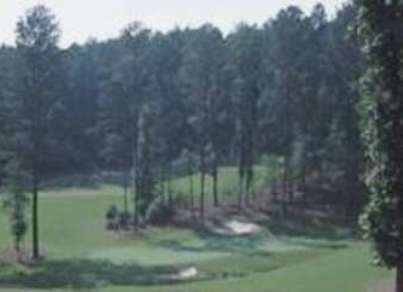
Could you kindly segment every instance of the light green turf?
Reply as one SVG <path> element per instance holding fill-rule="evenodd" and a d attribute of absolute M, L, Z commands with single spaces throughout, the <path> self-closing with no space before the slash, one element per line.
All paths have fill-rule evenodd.
<path fill-rule="evenodd" d="M 118 254 L 125 256 L 125 251 L 133 245 L 143 245 L 142 241 L 135 241 L 128 239 L 120 239 L 116 240 L 116 236 L 105 230 L 105 212 L 111 204 L 122 205 L 122 189 L 112 185 L 101 185 L 97 188 L 73 188 L 57 190 L 41 191 L 39 201 L 40 239 L 52 257 L 79 256 L 96 256 L 104 252 L 112 254 L 119 248 L 124 248 Z M 237 173 L 235 168 L 228 167 L 220 169 L 220 191 L 224 192 L 232 187 L 233 183 L 237 178 Z M 3 209 L 0 209 L 0 250 L 11 244 L 6 216 Z M 188 186 L 189 180 L 185 178 L 173 180 L 173 186 L 176 190 L 180 190 L 184 193 Z M 210 196 L 211 179 L 207 179 L 207 198 Z M 28 247 L 31 239 L 29 230 L 25 245 Z M 148 236 L 158 240 L 158 235 L 152 234 Z M 192 236 L 189 231 L 183 236 Z M 199 189 L 195 188 L 195 194 Z M 162 232 L 154 232 L 160 234 Z"/>
<path fill-rule="evenodd" d="M 153 228 L 141 235 L 133 236 L 115 234 L 105 230 L 104 214 L 109 204 L 121 204 L 121 190 L 116 186 L 104 185 L 96 189 L 69 189 L 43 192 L 40 197 L 40 237 L 42 246 L 49 252 L 49 261 L 61 261 L 59 265 L 40 266 L 33 269 L 17 267 L 0 267 L 0 287 L 4 287 L 1 281 L 11 273 L 28 274 L 39 271 L 38 284 L 42 288 L 47 280 L 53 289 L 34 290 L 29 284 L 22 288 L 12 288 L 16 285 L 21 287 L 22 283 L 16 280 L 11 287 L 0 288 L 0 292 L 31 291 L 72 291 L 64 285 L 58 285 L 58 280 L 52 279 L 52 275 L 69 277 L 70 274 L 90 282 L 101 282 L 96 291 L 114 292 L 143 291 L 155 292 L 159 291 L 178 292 L 271 292 L 337 292 L 364 292 L 374 281 L 390 276 L 387 272 L 369 266 L 368 246 L 362 243 L 338 242 L 306 238 L 278 237 L 269 233 L 252 237 L 224 238 L 211 236 L 191 230 L 172 228 Z M 123 271 L 121 275 L 117 270 L 120 264 L 139 265 L 136 269 L 151 270 L 162 265 L 176 267 L 192 265 L 196 266 L 200 273 L 200 281 L 186 284 L 163 286 L 113 286 L 109 282 L 126 283 L 132 275 Z M 0 250 L 10 246 L 11 240 L 9 235 L 7 221 L 4 210 L 0 210 Z M 221 189 L 231 187 L 236 178 L 236 170 L 229 168 L 221 170 Z M 174 181 L 175 188 L 186 188 L 186 178 Z M 102 273 L 105 265 L 111 265 L 110 272 L 117 274 L 111 277 Z M 88 259 L 90 262 L 76 263 L 75 259 Z M 29 248 L 30 234 L 28 234 L 25 246 Z M 66 270 L 77 265 L 77 270 Z M 107 260 L 110 264 L 100 260 Z"/>
<path fill-rule="evenodd" d="M 155 292 L 159 291 L 176 292 L 202 292 L 206 291 L 213 292 L 308 292 L 365 292 L 378 280 L 390 276 L 390 273 L 372 267 L 368 264 L 369 258 L 366 245 L 359 244 L 348 249 L 340 251 L 328 256 L 324 256 L 270 272 L 262 273 L 257 273 L 246 278 L 212 282 L 200 283 L 193 283 L 176 287 L 153 288 L 147 289 L 144 287 L 130 290 L 117 288 L 104 290 L 107 291 L 134 291 Z"/>
<path fill-rule="evenodd" d="M 197 282 L 186 284 L 159 286 L 114 286 L 100 287 L 95 291 L 110 292 L 158 292 L 162 291 L 171 292 L 203 292 L 207 291 L 212 292 L 320 292 L 324 291 L 331 292 L 365 292 L 371 287 L 375 285 L 377 281 L 390 277 L 392 273 L 372 267 L 368 263 L 369 257 L 366 244 L 356 244 L 349 248 L 304 261 L 298 264 L 293 264 L 271 271 L 261 273 L 257 272 L 241 278 L 232 278 L 215 281 Z M 7 288 L 5 289 L 0 289 L 1 292 L 34 291 L 42 292 L 47 291 L 71 291 L 74 289 L 54 289 L 50 290 L 14 289 Z M 242 262 L 235 259 L 226 263 L 233 266 L 242 265 Z M 244 262 L 248 260 L 243 259 Z"/>

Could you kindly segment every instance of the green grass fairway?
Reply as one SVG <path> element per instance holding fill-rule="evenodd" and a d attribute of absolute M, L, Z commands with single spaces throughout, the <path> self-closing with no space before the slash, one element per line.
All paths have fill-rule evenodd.
<path fill-rule="evenodd" d="M 43 192 L 40 197 L 40 236 L 42 247 L 48 251 L 48 259 L 40 265 L 29 267 L 0 265 L 0 292 L 31 291 L 70 291 L 74 290 L 87 291 L 124 292 L 134 291 L 157 292 L 161 291 L 176 292 L 321 292 L 364 292 L 377 281 L 386 278 L 391 275 L 386 271 L 369 266 L 368 247 L 365 243 L 273 235 L 268 231 L 258 235 L 247 237 L 219 237 L 197 230 L 170 228 L 151 228 L 140 235 L 119 235 L 105 230 L 104 214 L 109 204 L 121 204 L 121 191 L 117 186 L 103 185 L 95 189 L 67 189 Z M 185 283 L 173 283 L 159 280 L 158 276 L 177 271 L 180 267 L 195 266 L 200 273 L 193 281 Z M 0 210 L 0 251 L 11 245 L 6 214 Z M 236 177 L 236 172 L 232 169 L 222 169 L 222 182 L 221 189 L 229 188 Z M 186 179 L 179 179 L 174 182 L 176 188 L 187 188 Z M 25 248 L 30 248 L 30 232 L 25 241 Z"/>

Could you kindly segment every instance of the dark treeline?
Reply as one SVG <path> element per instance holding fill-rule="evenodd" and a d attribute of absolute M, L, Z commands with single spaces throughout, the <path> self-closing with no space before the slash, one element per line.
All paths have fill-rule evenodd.
<path fill-rule="evenodd" d="M 175 203 L 169 182 L 178 172 L 178 165 L 187 174 L 200 173 L 199 210 L 203 218 L 207 176 L 213 177 L 214 205 L 220 205 L 221 196 L 218 192 L 218 167 L 225 165 L 236 165 L 240 171 L 238 207 L 242 208 L 254 200 L 254 166 L 261 163 L 264 157 L 279 161 L 282 166 L 277 183 L 283 201 L 311 206 L 318 204 L 342 211 L 346 218 L 355 219 L 365 199 L 364 187 L 360 179 L 363 166 L 363 153 L 359 135 L 359 121 L 356 109 L 358 102 L 358 81 L 365 67 L 354 31 L 356 8 L 352 5 L 345 5 L 333 19 L 329 19 L 323 6 L 318 4 L 309 16 L 293 5 L 279 12 L 277 16 L 260 26 L 241 23 L 227 36 L 210 23 L 195 29 L 175 29 L 166 33 L 151 31 L 137 21 L 127 26 L 119 38 L 101 42 L 93 40 L 83 45 L 74 44 L 63 50 L 58 47 L 59 32 L 56 21 L 49 10 L 41 6 L 35 7 L 17 24 L 17 46 L 0 48 L 0 183 L 18 185 L 21 180 L 30 182 L 22 188 L 32 193 L 34 248 L 37 252 L 37 194 L 43 182 L 56 176 L 81 173 L 96 173 L 107 170 L 122 172 L 126 212 L 132 212 L 136 224 L 145 218 L 149 205 L 162 192 L 168 195 L 162 199 L 169 206 Z M 295 196 L 296 183 L 304 196 Z M 160 182 L 166 182 L 164 192 L 159 189 Z M 128 210 L 133 197 L 135 210 Z"/>

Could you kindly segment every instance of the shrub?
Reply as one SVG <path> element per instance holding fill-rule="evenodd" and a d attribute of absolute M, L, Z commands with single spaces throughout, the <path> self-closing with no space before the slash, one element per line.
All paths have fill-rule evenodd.
<path fill-rule="evenodd" d="M 106 213 L 106 218 L 107 222 L 106 227 L 108 230 L 113 230 L 117 229 L 119 224 L 118 225 L 119 215 L 119 211 L 116 205 L 111 205 L 108 209 Z"/>
<path fill-rule="evenodd" d="M 163 200 L 162 196 L 159 196 L 151 203 L 147 210 L 146 215 L 146 221 L 151 224 L 156 225 L 163 225 L 168 223 L 172 219 L 175 214 L 175 212 L 174 208 L 175 204 L 171 207 L 165 204 L 164 200 Z"/>
<path fill-rule="evenodd" d="M 124 212 L 120 212 L 118 216 L 118 222 L 119 228 L 125 229 L 125 230 L 129 229 L 132 217 L 130 213 L 128 212 L 122 211 Z"/>

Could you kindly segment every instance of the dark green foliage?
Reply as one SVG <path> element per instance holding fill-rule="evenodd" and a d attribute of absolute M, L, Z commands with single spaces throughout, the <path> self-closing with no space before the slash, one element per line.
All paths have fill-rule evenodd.
<path fill-rule="evenodd" d="M 106 228 L 109 230 L 114 230 L 118 229 L 119 224 L 118 221 L 119 211 L 116 205 L 111 205 L 107 210 L 106 215 L 105 213 L 106 223 Z"/>
<path fill-rule="evenodd" d="M 215 27 L 210 24 L 206 24 L 198 29 L 189 32 L 190 36 L 185 47 L 184 56 L 181 72 L 181 79 L 186 97 L 186 120 L 190 135 L 187 140 L 187 149 L 192 152 L 197 153 L 199 159 L 198 164 L 201 175 L 200 180 L 201 187 L 200 198 L 200 215 L 202 219 L 204 215 L 205 195 L 205 184 L 206 176 L 209 171 L 209 157 L 213 157 L 213 165 L 212 170 L 213 174 L 217 172 L 218 161 L 222 150 L 220 143 L 218 130 L 221 128 L 218 124 L 220 115 L 223 111 L 223 108 L 219 106 L 220 99 L 224 97 L 222 80 L 223 68 L 225 61 L 224 40 L 220 31 Z M 214 186 L 214 192 L 215 204 L 218 205 L 218 196 L 216 188 Z M 215 178 L 215 186 L 217 182 Z"/>
<path fill-rule="evenodd" d="M 73 45 L 64 54 L 66 74 L 69 82 L 66 82 L 63 94 L 63 114 L 60 118 L 60 124 L 59 129 L 64 135 L 57 140 L 60 140 L 59 151 L 65 153 L 64 157 L 60 159 L 63 161 L 63 172 L 76 172 L 78 168 L 82 171 L 92 171 L 96 169 L 99 158 L 99 145 L 101 141 L 101 137 L 96 130 L 98 120 L 99 104 L 98 100 L 100 95 L 103 77 L 101 73 L 104 69 L 104 60 L 101 55 L 98 43 L 94 42 L 89 42 L 82 46 Z"/>
<path fill-rule="evenodd" d="M 254 180 L 254 167 L 266 154 L 281 165 L 266 185 L 279 186 L 277 192 L 284 205 L 295 205 L 341 213 L 348 220 L 354 220 L 365 199 L 365 189 L 360 181 L 363 165 L 363 154 L 359 133 L 357 112 L 357 81 L 365 66 L 354 34 L 347 34 L 357 12 L 354 5 L 346 5 L 333 19 L 329 19 L 323 6 L 318 4 L 309 16 L 296 6 L 288 7 L 262 26 L 241 24 L 227 36 L 210 23 L 193 29 L 175 29 L 166 33 L 152 31 L 137 22 L 128 25 L 118 38 L 100 42 L 94 40 L 62 50 L 57 47 L 59 33 L 54 16 L 43 6 L 34 7 L 20 22 L 17 31 L 17 46 L 0 48 L 0 186 L 11 153 L 16 153 L 31 179 L 30 189 L 33 193 L 33 229 L 37 231 L 37 193 L 42 185 L 60 175 L 89 175 L 103 171 L 118 173 L 123 191 L 123 216 L 117 215 L 112 221 L 126 220 L 126 214 L 132 211 L 134 225 L 146 220 L 155 200 L 161 205 L 156 209 L 175 209 L 176 200 L 171 185 L 172 178 L 179 175 L 200 173 L 200 178 L 189 175 L 189 209 L 198 211 L 203 219 L 206 205 L 206 181 L 211 175 L 213 204 L 218 206 L 226 200 L 219 192 L 218 166 L 238 164 L 240 177 L 239 208 L 254 203 Z M 201 190 L 196 201 L 195 189 Z"/>
<path fill-rule="evenodd" d="M 14 48 L 3 46 L 0 49 L 0 188 L 5 185 L 6 173 L 6 166 L 11 155 L 14 151 L 15 145 L 11 134 L 15 131 L 16 121 L 16 103 L 14 98 L 15 96 L 15 76 L 14 63 L 16 59 L 16 53 Z"/>
<path fill-rule="evenodd" d="M 161 201 L 161 197 L 156 197 L 154 201 L 150 203 L 146 212 L 146 221 L 150 223 L 151 224 L 158 226 L 163 226 L 168 224 L 173 221 L 172 220 L 173 216 L 175 215 L 176 211 L 173 206 L 166 205 L 162 199 Z"/>
<path fill-rule="evenodd" d="M 132 218 L 130 213 L 126 211 L 122 211 L 119 215 L 119 224 L 120 228 L 127 229 L 129 229 L 131 221 L 131 217 Z"/>
<path fill-rule="evenodd" d="M 118 217 L 119 212 L 117 206 L 115 205 L 111 205 L 108 209 L 106 215 L 106 219 L 109 220 L 113 221 L 114 220 Z"/>
<path fill-rule="evenodd" d="M 235 32 L 228 37 L 228 43 L 230 54 L 230 60 L 232 68 L 232 92 L 234 96 L 235 113 L 236 121 L 236 141 L 238 156 L 239 171 L 240 181 L 239 197 L 238 204 L 240 209 L 244 203 L 244 199 L 248 203 L 250 199 L 250 193 L 253 187 L 254 172 L 253 169 L 257 159 L 257 139 L 259 114 L 258 109 L 258 104 L 261 97 L 261 90 L 259 82 L 261 71 L 261 62 L 262 56 L 261 52 L 262 46 L 262 36 L 261 31 L 254 26 L 249 26 L 245 24 L 240 24 Z"/>
<path fill-rule="evenodd" d="M 51 289 L 55 288 L 78 289 L 94 289 L 104 287 L 110 285 L 126 286 L 139 285 L 157 285 L 173 283 L 178 281 L 165 275 L 175 275 L 179 271 L 181 267 L 175 266 L 157 266 L 147 267 L 135 264 L 128 264 L 118 265 L 108 261 L 94 260 L 75 260 L 58 260 L 45 262 L 41 265 L 31 266 L 29 272 L 23 271 L 19 273 L 6 275 L 0 279 L 0 284 L 9 286 L 18 284 L 18 286 L 28 288 Z"/>
<path fill-rule="evenodd" d="M 280 12 L 278 16 L 264 24 L 264 32 L 262 76 L 267 79 L 262 80 L 262 97 L 259 101 L 260 112 L 259 127 L 262 133 L 258 136 L 260 152 L 283 157 L 282 199 L 290 203 L 296 202 L 293 179 L 301 181 L 299 188 L 304 193 L 303 204 L 330 204 L 343 213 L 347 220 L 354 221 L 365 199 L 365 189 L 360 181 L 363 165 L 363 152 L 359 137 L 358 116 L 355 110 L 358 102 L 357 86 L 359 77 L 363 69 L 362 59 L 355 36 L 349 33 L 349 27 L 353 23 L 356 12 L 353 6 L 348 5 L 339 11 L 336 19 L 329 21 L 323 6 L 317 5 L 309 16 L 305 16 L 298 7 L 290 7 Z"/>
<path fill-rule="evenodd" d="M 111 205 L 107 210 L 106 215 L 105 213 L 106 223 L 106 228 L 109 230 L 116 230 L 121 229 L 125 230 L 129 229 L 131 224 L 132 216 L 130 213 L 125 210 L 121 211 L 119 209 L 116 205 Z"/>

